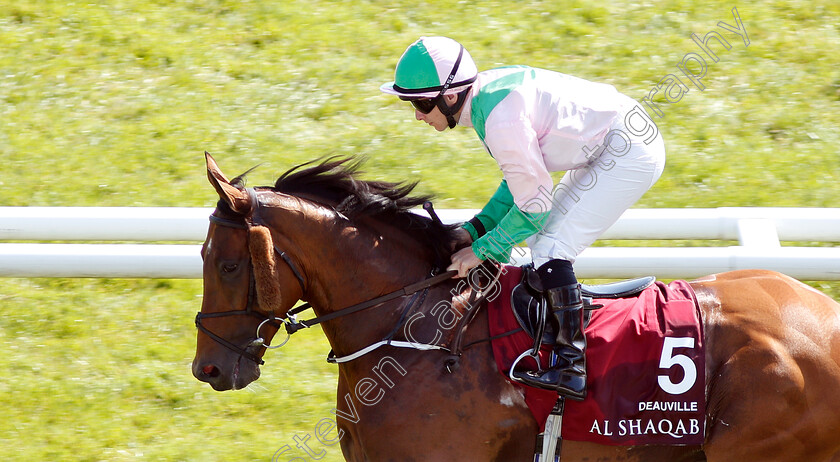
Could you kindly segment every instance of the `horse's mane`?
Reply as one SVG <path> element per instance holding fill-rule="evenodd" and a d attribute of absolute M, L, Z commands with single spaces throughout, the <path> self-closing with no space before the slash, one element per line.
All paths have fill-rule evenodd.
<path fill-rule="evenodd" d="M 432 198 L 428 195 L 411 195 L 418 182 L 396 183 L 358 179 L 363 160 L 347 158 L 332 157 L 305 163 L 292 168 L 280 176 L 271 189 L 289 195 L 302 195 L 345 215 L 352 220 L 370 217 L 403 230 L 431 251 L 434 267 L 443 269 L 448 265 L 451 252 L 450 248 L 457 225 L 439 225 L 427 217 L 410 211 Z M 241 175 L 233 181 L 241 181 Z"/>

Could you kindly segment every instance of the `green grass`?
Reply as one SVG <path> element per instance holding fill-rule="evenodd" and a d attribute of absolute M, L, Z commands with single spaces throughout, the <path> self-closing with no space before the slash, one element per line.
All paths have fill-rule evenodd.
<path fill-rule="evenodd" d="M 689 37 L 716 29 L 733 45 L 730 50 L 717 49 L 720 62 L 708 64 L 704 92 L 693 89 L 678 103 L 664 106 L 665 117 L 657 120 L 668 147 L 668 163 L 664 176 L 637 207 L 789 206 L 834 208 L 839 203 L 840 73 L 835 60 L 840 46 L 840 4 L 832 0 L 766 1 L 740 5 L 720 1 L 600 2 L 302 2 L 121 0 L 95 3 L 7 0 L 0 5 L 0 205 L 11 206 L 213 206 L 217 197 L 204 178 L 203 150 L 211 151 L 229 175 L 263 163 L 250 177 L 251 184 L 269 184 L 290 166 L 325 155 L 364 155 L 369 179 L 420 180 L 419 191 L 437 195 L 437 207 L 480 207 L 501 179 L 498 169 L 469 129 L 438 133 L 414 120 L 408 105 L 378 92 L 405 47 L 420 35 L 447 35 L 463 42 L 481 69 L 507 64 L 529 64 L 609 83 L 632 97 L 641 98 L 688 53 L 699 51 Z M 189 371 L 195 340 L 192 318 L 200 305 L 201 281 L 4 279 L 0 288 L 1 404 L 7 417 L 0 422 L 0 441 L 6 460 L 268 460 L 277 449 L 310 432 L 334 405 L 335 368 L 323 362 L 328 345 L 318 331 L 297 334 L 289 348 L 269 353 L 261 380 L 247 391 L 219 394 L 193 379 Z M 738 37 L 715 26 L 719 20 L 733 25 L 732 6 L 737 6 L 752 43 L 747 48 Z M 811 282 L 838 298 L 837 284 Z M 323 460 L 338 460 L 340 450 L 332 446 Z"/>
<path fill-rule="evenodd" d="M 267 354 L 262 379 L 244 392 L 218 393 L 193 378 L 189 370 L 196 337 L 192 323 L 201 291 L 200 281 L 9 279 L 0 296 L 3 306 L 3 383 L 2 406 L 5 418 L 0 426 L 0 443 L 8 460 L 266 460 L 285 443 L 294 447 L 293 435 L 313 434 L 314 425 L 334 408 L 335 370 L 323 360 L 327 350 L 319 329 L 295 337 L 293 348 Z"/>

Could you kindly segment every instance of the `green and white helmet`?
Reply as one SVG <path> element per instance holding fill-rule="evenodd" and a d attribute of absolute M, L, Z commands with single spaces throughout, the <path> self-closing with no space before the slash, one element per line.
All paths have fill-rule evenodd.
<path fill-rule="evenodd" d="M 394 81 L 383 84 L 379 90 L 406 98 L 434 98 L 444 94 L 458 93 L 474 82 L 477 75 L 476 65 L 467 50 L 456 41 L 446 37 L 421 37 L 407 48 L 401 57 L 396 67 Z"/>

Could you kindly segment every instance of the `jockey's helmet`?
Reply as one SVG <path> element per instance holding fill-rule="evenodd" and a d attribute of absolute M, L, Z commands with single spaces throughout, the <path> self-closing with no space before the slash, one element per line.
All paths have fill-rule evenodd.
<path fill-rule="evenodd" d="M 379 89 L 383 92 L 400 96 L 405 99 L 428 98 L 435 98 L 444 94 L 459 93 L 475 81 L 477 74 L 476 65 L 467 50 L 455 40 L 445 37 L 422 37 L 410 45 L 402 55 L 396 67 L 394 81 L 383 84 Z"/>

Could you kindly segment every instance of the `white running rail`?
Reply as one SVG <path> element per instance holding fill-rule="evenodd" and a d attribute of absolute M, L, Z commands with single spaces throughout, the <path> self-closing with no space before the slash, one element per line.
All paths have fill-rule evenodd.
<path fill-rule="evenodd" d="M 630 209 L 602 236 L 601 240 L 717 240 L 738 242 L 734 245 L 706 247 L 591 247 L 582 253 L 574 265 L 579 278 L 621 278 L 652 274 L 664 279 L 697 277 L 713 273 L 738 269 L 771 269 L 805 280 L 840 280 L 840 248 L 832 244 L 840 241 L 840 208 L 725 208 Z M 76 207 L 0 207 L 0 277 L 65 277 L 200 278 L 202 269 L 199 249 L 207 231 L 210 208 Z M 477 211 L 470 209 L 441 209 L 436 212 L 448 224 L 470 219 Z M 515 264 L 529 261 L 528 249 L 516 248 L 513 254 Z M 63 243 L 46 243 L 42 241 L 59 241 Z"/>

